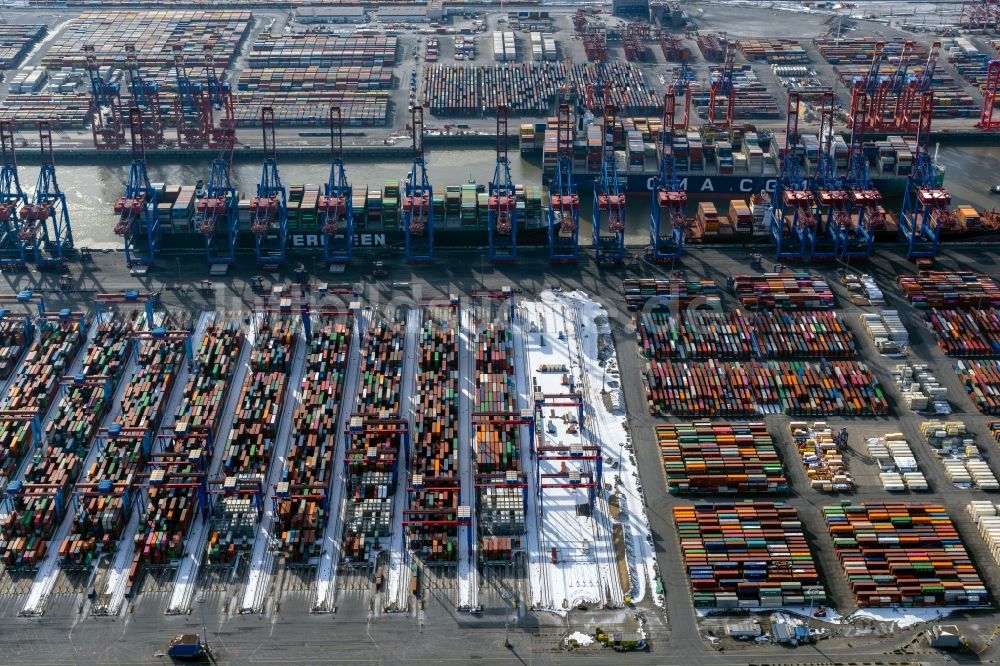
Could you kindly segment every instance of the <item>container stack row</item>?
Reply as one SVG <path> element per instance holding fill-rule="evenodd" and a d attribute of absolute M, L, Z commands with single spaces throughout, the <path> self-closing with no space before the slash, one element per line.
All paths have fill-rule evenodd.
<path fill-rule="evenodd" d="M 706 362 L 686 362 L 664 361 L 651 363 L 646 373 L 646 382 L 648 406 L 651 414 L 708 417 L 743 417 L 771 413 L 785 413 L 795 416 L 880 416 L 888 414 L 889 409 L 883 390 L 872 371 L 866 364 L 854 361 L 787 362 L 783 361 L 764 361 L 734 362 L 710 360 Z"/>
<path fill-rule="evenodd" d="M 397 40 L 395 36 L 367 37 L 358 35 L 342 36 L 320 33 L 297 33 L 273 35 L 265 33 L 253 43 L 248 68 L 241 73 L 237 86 L 237 125 L 253 126 L 259 123 L 260 107 L 269 106 L 274 110 L 276 123 L 283 126 L 308 126 L 325 125 L 328 121 L 328 110 L 331 105 L 340 106 L 345 124 L 356 126 L 378 126 L 386 124 L 389 104 L 389 92 L 394 86 L 392 70 L 397 58 Z"/>
<path fill-rule="evenodd" d="M 188 376 L 175 417 L 175 437 L 164 446 L 164 456 L 172 463 L 162 468 L 163 482 L 182 484 L 197 481 L 197 474 L 208 471 L 225 415 L 224 410 L 238 365 L 244 337 L 239 324 L 232 322 L 213 322 L 205 328 L 197 351 L 193 370 Z M 170 545 L 163 558 L 170 559 L 177 557 L 200 502 L 207 502 L 208 498 L 199 498 L 197 489 L 189 486 L 169 489 L 155 488 L 150 491 L 150 503 L 171 507 L 171 514 L 157 526 L 161 534 L 160 541 Z M 215 562 L 228 561 L 210 549 L 209 560 Z"/>
<path fill-rule="evenodd" d="M 656 426 L 656 436 L 664 464 L 668 490 L 673 494 L 688 493 L 770 493 L 787 492 L 788 486 L 774 443 L 764 423 L 720 423 L 697 422 Z"/>
<path fill-rule="evenodd" d="M 738 310 L 724 312 L 704 310 L 688 310 L 678 315 L 661 309 L 638 314 L 640 343 L 644 355 L 655 360 L 726 359 L 852 358 L 855 354 L 855 342 L 850 330 L 837 314 L 827 311 L 804 311 L 788 312 L 765 310 L 748 313 Z"/>
<path fill-rule="evenodd" d="M 921 423 L 920 428 L 922 434 L 938 455 L 944 467 L 949 480 L 959 488 L 976 488 L 986 491 L 1000 491 L 1000 483 L 986 461 L 973 433 L 969 432 L 963 421 L 945 421 L 933 420 Z"/>
<path fill-rule="evenodd" d="M 62 379 L 70 367 L 83 342 L 85 321 L 69 319 L 55 323 L 45 323 L 42 327 L 37 340 L 32 343 L 18 372 L 11 381 L 0 407 L 3 413 L 0 417 L 0 477 L 6 486 L 22 458 L 35 443 L 32 420 L 41 421 L 58 390 Z"/>
<path fill-rule="evenodd" d="M 916 275 L 900 275 L 897 280 L 902 292 L 914 307 L 925 309 L 939 309 L 1000 307 L 1000 288 L 988 275 L 965 271 L 922 271 Z"/>
<path fill-rule="evenodd" d="M 743 56 L 748 60 L 756 62 L 764 62 L 772 64 L 808 64 L 810 60 L 805 50 L 797 40 L 789 39 L 744 39 L 737 42 L 738 47 Z"/>
<path fill-rule="evenodd" d="M 598 85 L 602 76 L 598 67 L 591 63 L 568 66 L 562 63 L 537 63 L 533 62 L 485 66 L 432 64 L 425 69 L 421 97 L 431 112 L 437 115 L 492 116 L 498 105 L 506 105 L 514 115 L 544 116 L 549 113 L 562 88 L 568 86 L 571 93 L 585 98 L 589 86 Z M 617 85 L 610 87 L 610 100 L 624 114 L 654 114 L 660 103 L 641 69 L 632 63 L 610 61 L 604 65 L 604 80 L 613 80 Z"/>
<path fill-rule="evenodd" d="M 241 44 L 249 33 L 253 14 L 246 10 L 211 10 L 107 11 L 84 11 L 76 18 L 72 19 L 42 59 L 42 66 L 48 69 L 83 68 L 85 59 L 83 46 L 94 46 L 99 66 L 125 67 L 125 45 L 134 44 L 138 63 L 151 76 L 155 70 L 172 68 L 173 64 L 173 46 L 182 44 L 188 63 L 203 62 L 205 45 L 212 46 L 217 65 L 222 69 L 228 68 L 239 52 Z"/>
<path fill-rule="evenodd" d="M 350 421 L 346 450 L 347 480 L 347 506 L 344 530 L 343 558 L 349 562 L 369 561 L 389 543 L 393 504 L 400 457 L 405 453 L 405 439 L 409 437 L 401 406 L 405 343 L 405 324 L 376 318 L 369 327 L 362 345 L 358 402 Z"/>
<path fill-rule="evenodd" d="M 925 313 L 926 318 L 937 339 L 938 344 L 947 355 L 955 357 L 987 357 L 994 358 L 1000 356 L 1000 311 L 992 308 L 986 309 L 973 308 L 968 310 L 948 310 L 932 309 Z"/>
<path fill-rule="evenodd" d="M 353 320 L 351 316 L 326 317 L 316 328 L 308 344 L 305 369 L 300 388 L 301 402 L 294 412 L 291 440 L 275 492 L 277 497 L 278 539 L 287 563 L 302 563 L 320 554 L 323 530 L 327 522 L 329 511 L 339 509 L 329 505 L 330 485 L 336 471 L 343 464 L 335 459 L 338 436 L 338 425 L 351 347 Z"/>
<path fill-rule="evenodd" d="M 623 280 L 623 287 L 626 305 L 630 310 L 641 310 L 648 306 L 665 307 L 674 304 L 681 309 L 685 309 L 697 301 L 696 305 L 706 305 L 713 309 L 719 309 L 721 303 L 717 284 L 711 280 L 687 280 L 674 276 L 663 279 L 638 279 L 632 278 Z"/>
<path fill-rule="evenodd" d="M 425 306 L 418 350 L 416 387 L 418 402 L 414 415 L 413 446 L 408 507 L 405 511 L 408 547 L 425 562 L 455 562 L 458 557 L 458 511 L 460 503 L 460 474 L 458 468 L 458 432 L 459 420 L 458 373 L 458 328 L 457 309 Z"/>
<path fill-rule="evenodd" d="M 184 361 L 185 344 L 182 336 L 191 334 L 191 327 L 186 324 L 181 324 L 174 329 L 174 337 L 146 339 L 139 343 L 137 361 L 138 369 L 131 377 L 122 395 L 120 424 L 123 428 L 157 431 L 175 382 L 182 369 Z"/>
<path fill-rule="evenodd" d="M 784 273 L 767 273 L 755 276 L 747 275 L 733 276 L 729 281 L 729 287 L 744 307 L 750 310 L 768 310 L 773 309 L 796 310 L 825 310 L 834 308 L 834 297 L 826 278 L 805 273 Z"/>
<path fill-rule="evenodd" d="M 87 447 L 110 405 L 112 395 L 120 379 L 132 346 L 131 327 L 127 322 L 117 319 L 98 324 L 94 338 L 86 353 L 80 373 L 76 377 L 64 379 L 63 395 L 57 406 L 54 416 L 46 425 L 46 440 L 50 448 L 79 451 Z"/>
<path fill-rule="evenodd" d="M 979 411 L 985 414 L 994 415 L 1000 414 L 1000 360 L 958 360 L 954 367 L 967 393 Z"/>
<path fill-rule="evenodd" d="M 822 510 L 837 553 L 859 607 L 917 606 L 980 606 L 988 602 L 986 589 L 975 568 L 950 517 L 941 505 L 929 503 L 876 502 L 827 506 Z"/>
<path fill-rule="evenodd" d="M 27 347 L 30 341 L 26 334 L 25 322 L 11 318 L 0 319 L 0 381 L 4 381 L 10 377 Z"/>
<path fill-rule="evenodd" d="M 44 38 L 47 32 L 47 26 L 43 24 L 2 24 L 0 28 L 0 70 L 13 69 L 37 42 Z"/>
<path fill-rule="evenodd" d="M 154 338 L 141 342 L 138 353 L 138 368 L 125 390 L 122 400 L 122 417 L 120 422 L 123 427 L 135 431 L 145 431 L 147 441 L 151 441 L 159 430 L 176 381 L 184 366 L 186 341 L 180 336 L 162 338 Z M 149 502 L 144 508 L 134 555 L 128 578 L 130 586 L 137 580 L 142 564 L 161 564 L 167 559 L 179 557 L 180 544 L 167 541 L 166 521 L 177 518 L 175 505 L 166 498 L 159 488 L 152 488 L 148 494 Z M 146 468 L 152 486 L 156 484 L 158 474 L 163 472 L 155 467 L 152 455 L 148 453 L 149 457 Z M 190 326 L 183 324 L 172 328 L 190 334 Z"/>
<path fill-rule="evenodd" d="M 866 445 L 869 455 L 879 469 L 879 479 L 883 489 L 890 492 L 917 491 L 927 491 L 929 487 L 926 479 L 919 467 L 910 445 L 902 433 L 889 433 L 883 436 L 867 438 Z"/>
<path fill-rule="evenodd" d="M 222 472 L 225 476 L 224 493 L 215 503 L 212 530 L 209 540 L 210 549 L 217 549 L 223 554 L 250 547 L 254 540 L 265 481 L 277 441 L 288 381 L 299 336 L 296 319 L 272 316 L 257 323 L 257 336 L 250 354 L 250 363 L 223 451 Z"/>
<path fill-rule="evenodd" d="M 88 567 L 101 554 L 114 552 L 131 510 L 134 490 L 133 485 L 140 481 L 139 475 L 145 468 L 149 457 L 151 440 L 143 435 L 130 433 L 115 437 L 99 437 L 97 460 L 85 470 L 77 489 L 76 509 L 70 534 L 59 546 L 59 564 L 65 568 Z"/>
<path fill-rule="evenodd" d="M 812 489 L 827 492 L 839 492 L 850 491 L 855 488 L 855 483 L 846 461 L 843 450 L 846 443 L 842 437 L 842 433 L 834 434 L 833 429 L 825 422 L 810 423 L 793 421 L 789 425 L 792 438 L 805 468 Z"/>
<path fill-rule="evenodd" d="M 90 445 L 101 421 L 109 409 L 113 393 L 123 373 L 130 347 L 130 327 L 122 320 L 100 324 L 85 357 L 78 379 L 64 389 L 53 418 L 46 426 L 47 447 L 36 455 L 26 466 L 22 480 L 12 482 L 8 487 L 11 502 L 10 511 L 0 525 L 0 536 L 3 546 L 2 561 L 7 568 L 34 568 L 44 556 L 52 536 L 65 514 Z"/>
<path fill-rule="evenodd" d="M 500 322 L 479 322 L 477 331 L 475 349 L 476 390 L 473 417 L 475 436 L 475 473 L 477 488 L 477 508 L 481 538 L 484 544 L 490 536 L 517 537 L 526 532 L 524 492 L 522 486 L 524 473 L 518 426 L 502 421 L 517 413 L 513 336 L 507 325 Z M 509 560 L 514 556 L 510 551 L 494 551 L 496 560 Z"/>
<path fill-rule="evenodd" d="M 675 507 L 673 511 L 686 571 L 689 577 L 694 606 L 700 608 L 749 609 L 825 603 L 826 595 L 797 510 L 782 503 L 757 501 L 720 504 L 701 504 Z"/>

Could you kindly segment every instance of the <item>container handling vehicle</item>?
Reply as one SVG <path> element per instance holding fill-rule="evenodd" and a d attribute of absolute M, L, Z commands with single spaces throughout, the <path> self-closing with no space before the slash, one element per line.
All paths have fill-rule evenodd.
<path fill-rule="evenodd" d="M 202 658 L 210 654 L 207 644 L 202 641 L 201 637 L 197 634 L 180 634 L 171 639 L 167 649 L 167 656 L 173 659 L 184 660 L 193 660 Z"/>

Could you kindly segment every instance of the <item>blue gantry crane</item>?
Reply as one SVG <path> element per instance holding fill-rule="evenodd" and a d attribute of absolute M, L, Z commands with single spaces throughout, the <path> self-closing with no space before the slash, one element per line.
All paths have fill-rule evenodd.
<path fill-rule="evenodd" d="M 882 195 L 872 184 L 869 176 L 868 161 L 863 149 L 868 115 L 869 96 L 863 83 L 856 83 L 852 92 L 851 131 L 848 158 L 848 167 L 844 182 L 848 196 L 847 211 L 849 224 L 838 228 L 838 254 L 844 260 L 869 258 L 872 254 L 876 227 L 885 225 L 885 214 L 881 207 Z"/>
<path fill-rule="evenodd" d="M 95 148 L 99 150 L 118 150 L 125 142 L 125 128 L 123 110 L 120 97 L 120 84 L 102 78 L 94 45 L 86 45 L 83 47 L 85 59 L 84 67 L 88 74 L 91 85 L 91 96 L 89 114 Z"/>
<path fill-rule="evenodd" d="M 677 260 L 682 257 L 686 223 L 687 194 L 681 185 L 673 151 L 673 138 L 676 127 L 676 88 L 670 85 L 664 97 L 664 107 L 661 134 L 658 141 L 658 149 L 660 161 L 658 174 L 653 181 L 653 196 L 651 201 L 650 222 L 650 240 L 651 244 L 650 259 L 655 262 L 668 262 Z"/>
<path fill-rule="evenodd" d="M 125 49 L 128 87 L 131 96 L 130 107 L 137 107 L 141 112 L 139 118 L 143 123 L 141 129 L 143 136 L 143 143 L 146 150 L 158 149 L 164 142 L 164 125 L 160 103 L 159 86 L 155 81 L 145 79 L 142 73 L 136 53 L 134 44 L 126 44 Z M 129 116 L 131 122 L 132 117 L 131 112 Z"/>
<path fill-rule="evenodd" d="M 351 263 L 354 237 L 352 198 L 352 188 L 347 178 L 345 170 L 343 146 L 343 119 L 340 107 L 331 107 L 329 118 L 332 156 L 329 176 L 319 203 L 319 212 L 322 224 L 324 260 L 328 265 L 337 264 L 341 265 Z"/>
<path fill-rule="evenodd" d="M 26 254 L 30 254 L 34 262 L 41 267 L 61 267 L 65 262 L 65 252 L 73 247 L 72 227 L 65 196 L 58 184 L 55 169 L 51 125 L 47 120 L 39 124 L 41 166 L 34 193 L 29 204 L 23 207 L 20 212 L 22 222 L 20 235 Z"/>
<path fill-rule="evenodd" d="M 551 263 L 572 263 L 578 260 L 579 219 L 579 197 L 576 184 L 573 178 L 573 126 L 570 105 L 561 103 L 558 110 L 557 133 L 557 160 L 554 174 L 549 185 L 549 207 L 547 213 L 548 223 L 549 257 Z"/>
<path fill-rule="evenodd" d="M 938 253 L 941 229 L 954 223 L 954 213 L 951 209 L 951 196 L 947 189 L 937 186 L 935 162 L 928 149 L 934 103 L 933 92 L 929 90 L 921 95 L 919 116 L 916 136 L 915 161 L 905 189 L 899 224 L 900 233 L 907 246 L 907 258 L 920 264 L 930 264 Z"/>
<path fill-rule="evenodd" d="M 626 198 L 618 172 L 617 163 L 614 150 L 614 134 L 617 122 L 615 104 L 605 104 L 602 128 L 602 152 L 601 171 L 595 179 L 592 222 L 593 226 L 593 239 L 597 263 L 622 263 L 625 257 L 625 242 Z M 602 232 L 606 225 L 607 234 Z"/>
<path fill-rule="evenodd" d="M 264 159 L 256 194 L 250 202 L 251 228 L 255 237 L 257 262 L 262 267 L 269 270 L 275 270 L 286 261 L 287 221 L 287 200 L 286 191 L 280 180 L 276 157 L 275 124 L 273 107 L 262 107 L 261 114 Z"/>
<path fill-rule="evenodd" d="M 496 163 L 493 177 L 489 183 L 488 220 L 489 260 L 495 262 L 512 262 L 517 260 L 517 234 L 519 221 L 517 216 L 516 189 L 512 179 L 508 155 L 509 143 L 508 127 L 509 111 L 507 106 L 501 105 L 497 107 L 496 126 Z"/>
<path fill-rule="evenodd" d="M 832 91 L 821 91 L 816 98 L 816 107 L 820 117 L 819 148 L 816 168 L 810 183 L 816 206 L 814 215 L 815 225 L 810 229 L 806 229 L 809 258 L 813 260 L 832 260 L 838 257 L 840 229 L 849 226 L 847 207 L 848 195 L 837 172 L 833 146 L 834 97 Z"/>
<path fill-rule="evenodd" d="M 405 253 L 407 262 L 429 262 L 433 260 L 434 252 L 434 224 L 432 203 L 433 199 L 432 187 L 427 176 L 424 147 L 424 111 L 422 105 L 415 105 L 411 111 L 411 126 L 413 157 L 411 168 L 404 183 L 402 207 L 405 236 Z"/>
<path fill-rule="evenodd" d="M 212 162 L 204 196 L 197 202 L 195 226 L 205 238 L 208 265 L 231 265 L 235 263 L 235 256 L 239 235 L 238 193 L 231 180 L 232 164 L 232 140 L 228 148 Z"/>
<path fill-rule="evenodd" d="M 191 79 L 187 72 L 183 44 L 174 44 L 173 49 L 176 89 L 173 112 L 177 135 L 178 147 L 184 149 L 200 149 L 206 146 L 208 136 L 208 110 L 205 106 L 208 102 L 203 85 Z"/>
<path fill-rule="evenodd" d="M 132 148 L 132 157 L 124 194 L 114 205 L 114 213 L 119 216 L 114 232 L 123 238 L 126 260 L 129 267 L 153 266 L 161 240 L 161 233 L 158 214 L 157 192 L 151 185 L 146 168 L 142 110 L 132 106 L 129 110 L 129 123 Z"/>
<path fill-rule="evenodd" d="M 776 258 L 780 260 L 802 260 L 807 258 L 809 231 L 815 227 L 814 207 L 815 200 L 803 175 L 798 153 L 798 114 L 800 103 L 800 92 L 789 91 L 783 164 L 777 181 L 774 199 L 770 212 L 769 228 L 776 247 Z"/>
<path fill-rule="evenodd" d="M 0 153 L 2 153 L 2 166 L 0 166 L 0 267 L 7 268 L 23 267 L 26 262 L 26 254 L 20 236 L 21 227 L 19 213 L 20 208 L 28 203 L 28 199 L 21 186 L 17 171 L 15 148 L 14 125 L 12 120 L 0 121 Z"/>

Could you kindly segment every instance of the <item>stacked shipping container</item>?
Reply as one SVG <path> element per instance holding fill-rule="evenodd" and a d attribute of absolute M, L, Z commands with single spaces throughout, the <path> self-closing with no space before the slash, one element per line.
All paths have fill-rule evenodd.
<path fill-rule="evenodd" d="M 239 402 L 223 452 L 222 470 L 226 477 L 223 496 L 216 504 L 209 545 L 223 557 L 237 549 L 251 546 L 254 538 L 263 487 L 279 433 L 278 429 L 284 405 L 288 379 L 299 335 L 296 320 L 266 315 L 259 324 L 250 359 L 250 367 L 242 388 Z"/>
<path fill-rule="evenodd" d="M 402 323 L 385 321 L 379 318 L 370 325 L 362 345 L 358 402 L 347 433 L 346 459 L 347 471 L 347 506 L 344 530 L 344 560 L 352 562 L 369 561 L 383 546 L 382 539 L 389 537 L 398 461 L 404 449 L 404 439 L 407 435 L 401 408 L 401 394 L 405 339 L 405 328 Z"/>
<path fill-rule="evenodd" d="M 685 567 L 689 578 L 695 607 L 740 608 L 775 608 L 787 605 L 822 604 L 827 598 L 796 510 L 784 504 L 768 502 L 740 502 L 731 504 L 703 504 L 675 507 L 673 511 Z"/>
<path fill-rule="evenodd" d="M 276 490 L 277 503 L 278 538 L 287 563 L 300 563 L 319 555 L 322 535 L 329 511 L 338 509 L 328 505 L 331 480 L 340 464 L 335 458 L 338 435 L 337 431 L 353 332 L 353 316 L 327 316 L 314 331 L 308 346 L 305 370 L 300 390 L 301 401 L 293 416 L 292 438 Z"/>
<path fill-rule="evenodd" d="M 414 413 L 413 452 L 410 480 L 409 507 L 406 511 L 408 547 L 426 562 L 453 562 L 457 560 L 458 510 L 460 499 L 460 479 L 458 467 L 458 310 L 444 307 L 424 307 L 423 326 L 420 333 L 416 386 L 419 403 Z"/>
<path fill-rule="evenodd" d="M 524 497 L 522 487 L 523 479 L 519 427 L 509 422 L 518 414 L 516 400 L 512 333 L 504 322 L 492 321 L 478 324 L 475 351 L 476 395 L 473 416 L 476 443 L 475 472 L 477 491 L 477 507 L 484 557 L 499 560 L 512 559 L 511 548 L 516 547 L 516 540 L 497 544 L 490 537 L 517 537 L 525 532 Z"/>
<path fill-rule="evenodd" d="M 651 414 L 658 415 L 740 417 L 780 412 L 798 416 L 871 416 L 888 414 L 888 406 L 882 389 L 868 365 L 855 361 L 784 362 L 774 361 L 726 362 L 713 360 L 703 363 L 663 361 L 651 364 L 646 373 L 648 405 Z"/>
<path fill-rule="evenodd" d="M 672 493 L 769 492 L 786 492 L 788 487 L 776 449 L 764 423 L 719 423 L 697 422 L 656 426 L 656 436 L 664 462 L 668 490 Z"/>
<path fill-rule="evenodd" d="M 987 591 L 966 551 L 956 529 L 944 508 L 936 504 L 883 502 L 825 506 L 823 512 L 840 561 L 860 607 L 898 606 L 979 606 L 987 602 Z"/>
<path fill-rule="evenodd" d="M 22 483 L 13 484 L 10 512 L 0 526 L 0 534 L 4 545 L 2 558 L 5 566 L 33 568 L 45 554 L 48 543 L 63 517 L 90 445 L 101 421 L 109 409 L 113 393 L 124 370 L 130 346 L 130 326 L 120 320 L 100 324 L 85 357 L 81 371 L 74 383 L 65 387 L 54 416 L 46 426 L 47 448 L 38 454 L 26 467 Z"/>
<path fill-rule="evenodd" d="M 30 346 L 18 374 L 13 378 L 0 405 L 0 476 L 6 484 L 14 473 L 22 458 L 35 442 L 31 419 L 42 419 L 57 391 L 64 374 L 68 370 L 82 343 L 84 322 L 75 317 L 57 323 L 45 322 L 42 326 L 38 339 Z"/>

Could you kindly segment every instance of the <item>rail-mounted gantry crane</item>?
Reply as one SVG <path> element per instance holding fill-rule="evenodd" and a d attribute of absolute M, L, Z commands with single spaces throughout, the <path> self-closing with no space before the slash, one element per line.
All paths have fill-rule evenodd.
<path fill-rule="evenodd" d="M 402 207 L 405 236 L 405 253 L 406 261 L 411 263 L 432 261 L 434 256 L 434 239 L 433 196 L 432 187 L 427 175 L 424 146 L 424 108 L 417 104 L 411 111 L 411 133 L 413 156 L 411 168 L 404 183 Z"/>
<path fill-rule="evenodd" d="M 837 173 L 835 158 L 833 154 L 833 135 L 834 97 L 832 91 L 823 91 L 818 95 L 817 108 L 820 118 L 819 149 L 816 168 L 810 183 L 815 200 L 815 227 L 807 230 L 809 258 L 815 260 L 834 260 L 838 254 L 840 234 L 839 230 L 849 226 L 848 195 Z"/>
<path fill-rule="evenodd" d="M 572 147 L 573 127 L 570 105 L 561 103 L 558 110 L 557 133 L 557 160 L 554 174 L 549 184 L 549 207 L 547 213 L 548 222 L 549 260 L 553 263 L 572 263 L 578 260 L 579 223 L 580 209 L 577 186 L 573 178 L 573 166 Z"/>
<path fill-rule="evenodd" d="M 920 112 L 916 137 L 915 159 L 913 169 L 909 177 L 904 195 L 899 224 L 900 234 L 907 246 L 907 258 L 918 263 L 931 263 L 939 250 L 941 229 L 954 225 L 954 213 L 951 208 L 951 196 L 947 189 L 937 186 L 935 161 L 929 150 L 929 141 L 934 102 L 933 91 L 927 91 L 921 95 Z"/>
<path fill-rule="evenodd" d="M 976 127 L 986 131 L 993 131 L 1000 130 L 1000 117 L 993 119 L 997 101 L 1000 96 L 1000 60 L 990 60 L 987 66 L 987 75 L 983 87 L 983 103 L 979 120 Z"/>
<path fill-rule="evenodd" d="M 885 214 L 881 207 L 882 195 L 872 184 L 869 176 L 868 161 L 863 151 L 867 121 L 869 97 L 862 82 L 855 84 L 852 95 L 851 128 L 847 171 L 844 181 L 844 186 L 848 194 L 848 226 L 838 228 L 838 255 L 845 260 L 870 258 L 873 248 L 876 228 L 886 226 Z"/>
<path fill-rule="evenodd" d="M 95 148 L 99 150 L 116 150 L 125 144 L 125 120 L 120 95 L 120 84 L 102 78 L 94 45 L 85 45 L 83 48 L 85 59 L 84 67 L 88 74 L 91 85 L 91 98 L 89 108 L 89 116 Z"/>
<path fill-rule="evenodd" d="M 195 227 L 205 238 L 208 265 L 231 265 L 235 263 L 235 256 L 239 235 L 238 193 L 231 181 L 233 141 L 230 140 L 219 156 L 212 161 L 204 196 L 198 200 L 196 207 Z"/>
<path fill-rule="evenodd" d="M 174 101 L 173 115 L 177 133 L 178 147 L 184 149 L 199 149 L 205 147 L 208 139 L 208 127 L 209 111 L 206 107 L 208 102 L 203 85 L 192 80 L 188 74 L 182 45 L 176 43 L 173 47 L 174 66 L 177 91 Z"/>
<path fill-rule="evenodd" d="M 942 43 L 936 40 L 932 45 L 920 74 L 911 80 L 907 78 L 903 81 L 896 103 L 891 130 L 906 133 L 914 133 L 917 128 L 917 119 L 913 112 L 919 112 L 918 100 L 921 95 L 931 90 L 933 85 L 933 79 L 936 74 Z"/>
<path fill-rule="evenodd" d="M 789 91 L 785 138 L 787 143 L 783 147 L 783 156 L 782 168 L 777 181 L 774 202 L 770 211 L 769 229 L 775 244 L 777 260 L 802 260 L 807 257 L 809 231 L 815 228 L 815 199 L 807 184 L 799 159 L 798 113 L 800 102 L 800 91 Z"/>
<path fill-rule="evenodd" d="M 138 108 L 133 107 L 129 109 L 129 124 L 132 149 L 132 158 L 123 196 L 115 202 L 114 211 L 118 218 L 115 228 L 115 234 L 123 238 L 126 260 L 129 267 L 153 265 L 160 245 L 161 233 L 159 222 L 156 190 L 151 186 L 145 163 L 146 154 L 145 150 L 142 111 Z"/>
<path fill-rule="evenodd" d="M 511 176 L 508 153 L 509 145 L 508 123 L 509 109 L 504 105 L 497 107 L 496 128 L 496 163 L 493 176 L 489 184 L 488 219 L 489 259 L 494 262 L 512 262 L 517 260 L 517 237 L 518 225 L 516 201 L 516 189 Z"/>
<path fill-rule="evenodd" d="M 621 263 L 625 257 L 625 240 L 626 200 L 618 170 L 614 147 L 614 134 L 617 122 L 615 104 L 605 104 L 602 128 L 602 149 L 601 170 L 594 182 L 593 221 L 593 239 L 597 263 Z"/>
<path fill-rule="evenodd" d="M 162 114 L 158 83 L 152 80 L 148 80 L 143 76 L 139 63 L 134 44 L 125 44 L 125 49 L 128 86 L 131 97 L 130 107 L 138 108 L 141 112 L 137 118 L 143 122 L 140 128 L 143 135 L 143 143 L 146 150 L 152 150 L 161 147 L 164 143 L 164 123 Z M 130 113 L 129 117 L 130 123 L 134 116 Z"/>
<path fill-rule="evenodd" d="M 21 186 L 17 171 L 15 148 L 14 125 L 12 120 L 0 121 L 0 154 L 2 154 L 2 165 L 0 165 L 0 267 L 15 268 L 25 266 L 26 256 L 23 243 L 20 237 L 21 227 L 19 213 L 22 206 L 27 205 L 28 199 Z"/>
<path fill-rule="evenodd" d="M 275 124 L 273 107 L 262 107 L 261 117 L 264 157 L 256 194 L 250 202 L 251 229 L 255 238 L 257 263 L 262 267 L 269 270 L 275 270 L 286 262 L 287 240 L 287 195 L 279 176 L 276 153 Z"/>
<path fill-rule="evenodd" d="M 20 210 L 21 236 L 26 252 L 31 254 L 35 263 L 42 267 L 60 267 L 64 264 L 66 251 L 73 247 L 73 232 L 65 195 L 59 186 L 56 175 L 51 127 L 47 120 L 39 124 L 41 167 L 34 192 L 29 203 Z"/>
<path fill-rule="evenodd" d="M 650 259 L 655 262 L 674 261 L 682 257 L 686 223 L 687 194 L 681 185 L 677 172 L 676 160 L 673 150 L 673 139 L 676 128 L 676 88 L 670 85 L 664 97 L 664 107 L 661 134 L 658 140 L 659 170 L 653 184 L 653 196 L 651 201 L 650 224 L 650 240 L 651 244 Z M 685 112 L 685 124 L 688 117 Z"/>
<path fill-rule="evenodd" d="M 332 156 L 328 179 L 319 202 L 319 212 L 323 237 L 324 262 L 330 265 L 351 263 L 354 237 L 352 199 L 352 188 L 346 176 L 343 146 L 343 119 L 340 107 L 331 107 L 329 120 Z"/>

